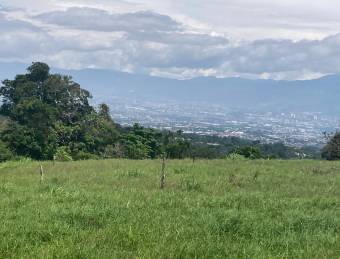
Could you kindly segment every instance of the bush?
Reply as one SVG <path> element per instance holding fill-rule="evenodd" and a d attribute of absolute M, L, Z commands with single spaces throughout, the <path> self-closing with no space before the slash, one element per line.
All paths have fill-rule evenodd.
<path fill-rule="evenodd" d="M 3 162 L 13 159 L 13 154 L 9 148 L 8 148 L 6 144 L 1 141 L 0 142 L 0 162 Z"/>
<path fill-rule="evenodd" d="M 57 161 L 61 161 L 65 162 L 67 161 L 71 161 L 73 160 L 71 154 L 70 156 L 70 152 L 69 152 L 67 147 L 58 147 L 56 152 L 54 156 L 54 159 Z"/>
<path fill-rule="evenodd" d="M 79 152 L 73 155 L 74 160 L 96 160 L 101 158 L 97 155 L 89 153 L 83 151 L 79 151 Z"/>
<path fill-rule="evenodd" d="M 235 153 L 230 153 L 232 154 L 227 155 L 227 159 L 230 160 L 242 160 L 240 161 L 244 160 L 247 160 L 245 156 Z"/>
<path fill-rule="evenodd" d="M 340 133 L 336 133 L 329 141 L 323 149 L 322 152 L 322 158 L 329 160 L 340 160 Z"/>
<path fill-rule="evenodd" d="M 236 153 L 245 157 L 249 159 L 259 159 L 263 158 L 263 154 L 262 154 L 260 149 L 258 147 L 250 146 L 245 146 L 247 147 L 238 148 L 240 149 L 236 150 Z"/>

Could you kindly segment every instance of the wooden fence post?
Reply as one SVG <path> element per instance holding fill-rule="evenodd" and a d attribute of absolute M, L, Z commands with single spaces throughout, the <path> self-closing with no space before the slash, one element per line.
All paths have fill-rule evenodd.
<path fill-rule="evenodd" d="M 44 178 L 44 170 L 42 165 L 40 163 L 40 182 L 43 182 Z"/>
<path fill-rule="evenodd" d="M 162 160 L 162 167 L 160 181 L 160 188 L 163 189 L 164 189 L 165 185 L 165 169 L 166 165 L 165 160 L 165 155 L 163 155 Z"/>

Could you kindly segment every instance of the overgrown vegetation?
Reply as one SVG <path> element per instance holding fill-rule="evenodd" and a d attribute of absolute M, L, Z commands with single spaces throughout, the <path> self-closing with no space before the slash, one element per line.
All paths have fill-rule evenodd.
<path fill-rule="evenodd" d="M 339 258 L 340 224 L 340 162 L 259 160 L 239 160 L 236 155 L 233 159 L 210 160 L 168 160 L 166 167 L 167 176 L 164 190 L 159 189 L 160 160 L 119 160 L 59 162 L 41 162 L 45 172 L 44 182 L 40 182 L 39 162 L 21 161 L 0 164 L 0 258 Z"/>
<path fill-rule="evenodd" d="M 327 136 L 328 140 L 328 141 L 327 145 L 323 148 L 322 152 L 322 156 L 324 159 L 331 160 L 340 160 L 340 134 L 339 132 L 331 136 Z"/>

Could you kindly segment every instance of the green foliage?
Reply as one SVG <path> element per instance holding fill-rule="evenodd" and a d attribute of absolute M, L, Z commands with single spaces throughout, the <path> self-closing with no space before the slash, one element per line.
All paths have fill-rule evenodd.
<path fill-rule="evenodd" d="M 82 151 L 80 151 L 76 152 L 73 156 L 74 160 L 97 160 L 101 158 L 103 158 L 95 154 Z"/>
<path fill-rule="evenodd" d="M 200 158 L 206 158 L 210 159 L 223 158 L 230 154 L 237 153 L 246 153 L 245 156 L 253 156 L 254 158 L 287 159 L 306 158 L 313 159 L 317 159 L 320 157 L 318 148 L 311 147 L 297 148 L 289 147 L 282 143 L 261 144 L 259 141 L 254 141 L 233 137 L 204 136 L 193 134 L 184 134 L 185 139 L 190 142 L 190 147 L 191 157 Z"/>
<path fill-rule="evenodd" d="M 227 159 L 230 160 L 242 160 L 240 161 L 245 160 L 248 159 L 244 156 L 240 154 L 236 153 L 231 153 L 227 155 Z"/>
<path fill-rule="evenodd" d="M 245 146 L 247 147 L 243 147 L 236 150 L 235 152 L 240 155 L 246 158 L 251 159 L 259 159 L 263 158 L 263 154 L 262 154 L 260 149 L 258 147 L 250 146 Z"/>
<path fill-rule="evenodd" d="M 50 69 L 48 65 L 40 62 L 35 62 L 27 69 L 29 73 L 29 79 L 34 82 L 39 82 L 41 83 L 47 80 L 49 76 L 49 73 Z"/>
<path fill-rule="evenodd" d="M 176 133 L 172 132 L 167 132 L 164 137 L 163 144 L 164 142 L 164 153 L 166 154 L 167 158 L 174 159 L 182 159 L 190 156 L 190 151 L 191 147 L 190 146 L 190 142 L 185 139 L 181 131 L 177 131 Z"/>
<path fill-rule="evenodd" d="M 142 135 L 141 135 L 136 132 L 132 133 L 124 134 L 122 137 L 122 142 L 124 146 L 124 151 L 125 157 L 135 159 L 143 159 L 150 158 L 151 149 L 149 145 L 148 144 L 148 139 Z"/>
<path fill-rule="evenodd" d="M 1 139 L 5 142 L 15 151 L 16 155 L 23 156 L 28 156 L 34 159 L 52 159 L 54 154 L 60 152 L 57 147 L 66 147 L 74 158 L 87 157 L 102 154 L 108 145 L 114 145 L 118 138 L 118 133 L 115 125 L 109 116 L 109 108 L 103 104 L 98 114 L 89 104 L 90 93 L 80 87 L 77 83 L 73 82 L 71 77 L 54 74 L 50 74 L 48 65 L 41 63 L 34 63 L 27 69 L 28 73 L 23 75 L 17 75 L 14 80 L 5 80 L 0 90 L 3 101 L 1 108 L 0 113 L 9 119 L 7 127 L 1 134 Z"/>
<path fill-rule="evenodd" d="M 10 160 L 13 158 L 13 154 L 9 148 L 5 145 L 6 144 L 0 140 L 0 163 L 3 162 Z"/>
<path fill-rule="evenodd" d="M 193 143 L 191 143 L 190 150 L 190 156 L 195 159 L 196 158 L 214 159 L 218 158 L 222 158 L 225 153 L 225 152 L 220 150 L 220 147 L 212 146 L 208 144 L 204 144 L 200 143 L 199 144 Z"/>
<path fill-rule="evenodd" d="M 92 112 L 93 108 L 89 104 L 90 93 L 82 88 L 76 83 L 72 81 L 71 77 L 54 74 L 49 74 L 49 69 L 47 65 L 42 63 L 34 63 L 28 69 L 28 73 L 24 75 L 17 75 L 14 80 L 7 80 L 3 81 L 3 85 L 0 89 L 0 94 L 3 98 L 3 103 L 1 111 L 3 115 L 5 115 L 21 124 L 29 126 L 33 126 L 38 123 L 37 128 L 45 128 L 54 124 L 54 120 L 59 120 L 67 124 L 71 124 L 81 119 L 86 115 Z M 32 119 L 37 119 L 37 121 L 32 121 Z"/>
<path fill-rule="evenodd" d="M 24 125 L 11 121 L 1 135 L 2 140 L 10 146 L 14 150 L 16 155 L 26 157 L 30 157 L 34 159 L 47 159 L 52 158 L 56 147 L 54 131 L 52 130 L 49 132 L 39 132 L 34 129 Z"/>
<path fill-rule="evenodd" d="M 73 160 L 71 155 L 70 152 L 69 152 L 67 147 L 58 147 L 56 152 L 54 158 L 56 161 L 61 161 L 65 162 L 67 161 L 71 161 Z"/>
<path fill-rule="evenodd" d="M 329 160 L 340 160 L 340 133 L 336 133 L 328 142 L 326 146 L 323 148 L 322 153 L 322 158 Z"/>
<path fill-rule="evenodd" d="M 217 160 L 197 160 L 194 164 L 189 160 L 168 160 L 166 168 L 167 174 L 164 191 L 159 189 L 160 160 L 120 160 L 76 161 L 64 163 L 40 162 L 6 162 L 0 165 L 0 258 L 339 258 L 340 226 L 340 188 L 340 162 L 299 160 L 295 161 L 261 160 L 234 161 L 225 159 Z M 41 163 L 46 171 L 44 181 L 40 183 L 39 168 Z M 259 171 L 256 182 L 253 176 Z M 177 168 L 181 173 L 174 173 Z"/>
<path fill-rule="evenodd" d="M 181 132 L 173 133 L 144 128 L 137 124 L 129 128 L 122 128 L 113 122 L 109 108 L 106 104 L 101 104 L 97 111 L 89 105 L 90 93 L 83 89 L 69 77 L 56 74 L 50 74 L 48 65 L 41 63 L 33 63 L 27 70 L 27 74 L 16 76 L 14 80 L 5 80 L 0 90 L 3 101 L 0 112 L 1 115 L 6 116 L 9 120 L 8 124 L 1 134 L 1 140 L 10 146 L 18 156 L 25 156 L 40 160 L 52 159 L 56 153 L 62 160 L 70 158 L 77 160 L 122 157 L 136 159 L 158 158 L 165 153 L 168 158 L 184 158 L 189 156 L 189 142 L 182 137 Z"/>
<path fill-rule="evenodd" d="M 149 154 L 151 150 L 150 150 L 148 146 L 144 144 L 139 140 L 138 140 L 136 136 L 132 135 L 128 135 L 123 137 L 124 138 L 123 141 L 125 148 L 125 156 L 126 158 L 135 159 L 145 159 L 149 158 Z"/>

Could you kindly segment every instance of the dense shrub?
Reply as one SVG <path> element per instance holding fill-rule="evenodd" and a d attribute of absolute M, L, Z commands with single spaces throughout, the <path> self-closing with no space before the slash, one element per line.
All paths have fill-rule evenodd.
<path fill-rule="evenodd" d="M 235 153 L 236 153 L 246 158 L 251 159 L 259 159 L 263 158 L 263 155 L 261 151 L 258 147 L 251 146 L 247 146 L 245 147 L 244 147 L 237 149 Z"/>
<path fill-rule="evenodd" d="M 76 160 L 96 160 L 100 158 L 101 157 L 95 154 L 88 153 L 88 152 L 81 151 L 73 155 L 73 159 Z"/>
<path fill-rule="evenodd" d="M 10 149 L 9 149 L 5 143 L 0 140 L 0 162 L 4 162 L 13 158 L 13 154 Z"/>
<path fill-rule="evenodd" d="M 328 142 L 322 151 L 322 156 L 324 159 L 331 160 L 340 160 L 340 133 L 336 133 Z"/>
<path fill-rule="evenodd" d="M 67 147 L 59 147 L 57 150 L 56 155 L 55 153 L 54 159 L 58 161 L 71 161 L 73 160 L 72 157 L 67 149 Z"/>
<path fill-rule="evenodd" d="M 228 155 L 227 154 L 227 159 L 230 160 L 239 160 L 243 161 L 241 160 L 246 160 L 246 157 L 242 155 L 236 153 L 232 153 Z"/>

